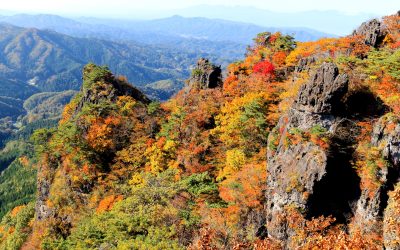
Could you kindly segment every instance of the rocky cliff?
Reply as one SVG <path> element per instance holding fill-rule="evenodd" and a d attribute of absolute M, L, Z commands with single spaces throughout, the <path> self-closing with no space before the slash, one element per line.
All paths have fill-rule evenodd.
<path fill-rule="evenodd" d="M 372 115 L 383 115 L 380 102 L 376 97 L 363 99 L 365 107 L 372 105 L 375 112 L 356 112 L 355 103 L 351 99 L 364 94 L 356 91 L 349 92 L 349 77 L 345 74 L 340 74 L 336 65 L 332 63 L 323 63 L 315 72 L 311 73 L 308 83 L 302 86 L 295 101 L 287 114 L 281 117 L 276 128 L 269 137 L 269 145 L 267 169 L 268 178 L 267 183 L 268 188 L 266 193 L 267 205 L 266 211 L 267 219 L 266 228 L 270 237 L 282 240 L 288 247 L 295 232 L 288 224 L 288 214 L 295 210 L 300 212 L 306 221 L 321 216 L 327 217 L 331 216 L 335 218 L 335 223 L 346 225 L 353 223 L 357 228 L 366 233 L 373 232 L 381 236 L 383 232 L 383 220 L 390 211 L 384 212 L 388 204 L 389 193 L 399 181 L 399 136 L 400 128 L 396 119 L 384 116 L 375 123 L 370 142 L 372 146 L 378 149 L 382 157 L 387 160 L 387 164 L 372 174 L 379 184 L 372 187 L 361 184 L 365 182 L 354 167 L 355 150 L 359 135 L 362 128 L 357 125 L 357 121 L 367 119 Z M 393 233 L 387 230 L 383 235 L 388 238 L 394 239 Z"/>
<path fill-rule="evenodd" d="M 358 193 L 349 191 L 357 188 L 357 179 L 347 161 L 346 155 L 341 155 L 335 147 L 345 146 L 333 144 L 341 139 L 335 138 L 339 129 L 346 128 L 348 122 L 340 113 L 341 100 L 347 92 L 348 86 L 348 75 L 340 74 L 338 68 L 333 63 L 325 63 L 312 74 L 308 83 L 301 88 L 297 97 L 288 114 L 281 118 L 274 133 L 269 138 L 270 144 L 277 144 L 276 149 L 270 149 L 268 153 L 267 208 L 267 228 L 270 236 L 280 239 L 286 239 L 292 234 L 282 218 L 287 206 L 302 210 L 305 217 L 314 217 L 320 215 L 334 215 L 345 221 L 352 209 L 347 203 L 356 200 Z M 307 132 L 319 133 L 320 139 L 326 138 L 328 142 L 324 147 L 308 140 L 302 140 L 297 143 L 287 142 L 289 136 L 296 133 L 300 135 Z M 334 190 L 335 181 L 343 182 L 339 190 Z"/>

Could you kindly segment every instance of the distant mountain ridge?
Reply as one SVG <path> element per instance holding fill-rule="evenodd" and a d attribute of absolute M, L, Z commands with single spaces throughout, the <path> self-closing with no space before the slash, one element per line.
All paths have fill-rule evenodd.
<path fill-rule="evenodd" d="M 347 35 L 361 23 L 369 19 L 380 16 L 369 13 L 365 13 L 349 14 L 333 10 L 321 11 L 317 10 L 311 11 L 285 12 L 279 12 L 247 6 L 235 6 L 213 5 L 198 5 L 196 6 L 173 10 L 168 13 L 163 13 L 159 15 L 165 17 L 172 15 L 180 15 L 186 17 L 194 17 L 201 16 L 207 18 L 217 18 L 239 22 L 252 23 L 260 26 L 285 27 L 308 27 L 299 29 L 303 30 L 311 29 L 339 35 Z"/>
<path fill-rule="evenodd" d="M 279 31 L 285 34 L 290 34 L 300 41 L 316 40 L 322 37 L 333 37 L 334 35 L 325 33 L 310 29 L 304 28 L 271 27 L 265 27 L 252 24 L 231 21 L 220 19 L 213 19 L 198 17 L 191 17 L 191 18 L 175 15 L 168 18 L 146 21 L 139 22 L 138 28 L 145 30 L 150 30 L 154 32 L 160 32 L 167 31 L 170 35 L 190 36 L 212 40 L 221 41 L 233 41 L 247 44 L 251 43 L 253 37 L 257 34 L 264 31 L 275 32 Z"/>
<path fill-rule="evenodd" d="M 198 17 L 185 17 L 177 15 L 165 18 L 159 19 L 141 21 L 135 20 L 115 20 L 91 18 L 77 18 L 75 20 L 54 15 L 34 15 L 20 14 L 18 15 L 0 17 L 0 21 L 23 27 L 33 27 L 41 29 L 51 29 L 58 32 L 74 36 L 85 37 L 93 37 L 105 39 L 120 40 L 127 40 L 153 44 L 163 44 L 181 40 L 194 39 L 216 41 L 228 41 L 247 45 L 251 43 L 254 36 L 258 33 L 266 31 L 274 32 L 279 31 L 283 33 L 293 35 L 297 40 L 302 41 L 314 40 L 324 37 L 331 37 L 336 35 L 321 32 L 307 28 L 265 27 L 248 23 L 229 21 L 221 19 L 213 19 Z"/>

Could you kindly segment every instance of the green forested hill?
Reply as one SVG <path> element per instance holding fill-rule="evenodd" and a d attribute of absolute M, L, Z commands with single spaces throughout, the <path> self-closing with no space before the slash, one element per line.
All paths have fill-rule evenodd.
<path fill-rule="evenodd" d="M 211 56 L 204 52 L 190 52 L 180 51 L 166 47 L 159 47 L 139 44 L 131 42 L 115 42 L 91 38 L 78 38 L 60 34 L 53 31 L 21 28 L 5 24 L 0 24 L 0 76 L 5 79 L 11 80 L 25 84 L 24 89 L 37 89 L 41 91 L 58 91 L 74 89 L 79 89 L 81 78 L 81 69 L 88 61 L 103 65 L 107 65 L 117 74 L 125 75 L 134 85 L 141 86 L 162 80 L 175 79 L 185 79 L 189 73 L 189 67 L 194 64 L 198 57 L 205 56 Z M 8 84 L 0 82 L 0 88 L 6 88 L 1 85 Z M 219 59 L 218 63 L 224 63 L 223 59 Z"/>
<path fill-rule="evenodd" d="M 36 87 L 26 84 L 21 81 L 12 79 L 7 79 L 0 76 L 0 118 L 5 117 L 11 117 L 15 118 L 24 113 L 24 110 L 22 106 L 23 100 L 36 93 L 39 91 Z M 5 70 L 0 64 L 0 71 Z"/>
<path fill-rule="evenodd" d="M 57 92 L 45 92 L 36 94 L 27 99 L 24 103 L 23 106 L 27 113 L 26 117 L 24 119 L 24 123 L 29 123 L 40 120 L 45 119 L 51 119 L 58 118 L 61 114 L 64 107 L 71 99 L 76 93 L 76 91 L 70 90 L 69 91 Z"/>
<path fill-rule="evenodd" d="M 57 91 L 71 89 L 78 89 L 81 76 L 81 69 L 84 64 L 91 61 L 101 64 L 106 64 L 118 72 L 127 75 L 136 85 L 141 85 L 159 80 L 183 76 L 187 73 L 182 66 L 184 61 L 190 60 L 190 55 L 164 51 L 157 51 L 156 49 L 132 44 L 115 43 L 96 39 L 75 38 L 49 31 L 43 31 L 35 29 L 23 29 L 4 25 L 0 25 L 2 35 L 0 39 L 0 74 L 7 79 L 15 79 L 36 86 L 43 91 Z"/>
<path fill-rule="evenodd" d="M 22 100 L 9 97 L 0 96 L 0 117 L 17 117 L 24 112 L 24 109 L 22 107 Z"/>

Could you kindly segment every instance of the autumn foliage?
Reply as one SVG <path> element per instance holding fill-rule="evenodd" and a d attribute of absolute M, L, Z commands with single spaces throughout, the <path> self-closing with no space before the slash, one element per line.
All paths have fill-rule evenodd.
<path fill-rule="evenodd" d="M 85 77 L 83 91 L 66 108 L 57 130 L 38 132 L 36 150 L 41 168 L 39 183 L 52 183 L 42 205 L 55 213 L 43 220 L 41 230 L 34 230 L 33 234 L 43 249 L 84 249 L 104 247 L 127 249 L 132 245 L 150 249 L 282 249 L 285 243 L 257 232 L 265 226 L 265 200 L 267 151 L 273 155 L 281 139 L 285 138 L 284 146 L 309 142 L 326 151 L 330 151 L 327 131 L 321 126 L 287 131 L 276 126 L 280 116 L 283 122 L 301 86 L 308 81 L 308 72 L 296 72 L 295 68 L 303 58 L 316 57 L 309 70 L 325 61 L 334 61 L 350 78 L 349 90 L 367 89 L 374 98 L 381 100 L 388 119 L 386 130 L 392 130 L 400 114 L 399 97 L 400 75 L 397 68 L 400 57 L 398 50 L 399 34 L 398 17 L 385 17 L 390 32 L 380 48 L 368 47 L 359 36 L 336 38 L 326 38 L 311 42 L 296 42 L 291 36 L 266 32 L 258 35 L 243 60 L 228 65 L 223 87 L 211 89 L 184 89 L 166 103 L 144 103 L 127 94 L 117 93 L 112 84 L 127 84 L 125 77 L 115 78 L 108 69 L 91 65 L 89 75 Z M 344 225 L 331 216 L 305 219 L 302 212 L 289 207 L 282 218 L 292 231 L 289 249 L 380 249 L 384 239 L 374 234 L 365 234 L 350 222 Z M 354 145 L 354 165 L 363 187 L 368 188 L 370 196 L 377 195 L 379 184 L 375 174 L 388 163 L 382 154 L 383 148 L 373 147 L 369 141 L 377 117 L 364 117 L 355 124 L 361 128 Z M 398 230 L 398 188 L 390 193 L 392 219 L 385 230 Z M 16 207 L 10 214 L 11 218 L 18 217 L 25 208 Z M 11 224 L 3 229 L 10 236 L 15 228 Z M 97 98 L 87 98 L 87 90 Z M 394 239 L 388 239 L 393 246 L 398 246 Z M 26 222 L 23 228 L 30 228 Z"/>
<path fill-rule="evenodd" d="M 253 67 L 253 72 L 257 74 L 260 74 L 266 77 L 273 77 L 275 68 L 273 64 L 271 62 L 267 61 L 263 61 L 256 63 Z"/>

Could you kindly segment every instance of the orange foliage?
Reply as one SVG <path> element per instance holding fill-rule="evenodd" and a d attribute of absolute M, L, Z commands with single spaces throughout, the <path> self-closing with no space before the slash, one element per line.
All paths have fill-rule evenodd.
<path fill-rule="evenodd" d="M 116 202 L 123 200 L 123 196 L 121 195 L 111 195 L 106 197 L 102 200 L 101 200 L 96 210 L 97 213 L 101 213 L 106 211 L 110 211 L 113 207 Z"/>
<path fill-rule="evenodd" d="M 311 42 L 304 42 L 298 43 L 297 48 L 290 53 L 286 59 L 286 64 L 295 66 L 299 60 L 303 58 L 319 54 L 323 57 L 328 57 L 335 58 L 339 54 L 346 54 L 346 52 L 350 51 L 352 55 L 358 56 L 362 56 L 366 54 L 370 50 L 369 46 L 365 45 L 360 36 L 351 36 L 350 37 L 334 38 L 323 38 L 319 40 Z"/>
<path fill-rule="evenodd" d="M 70 120 L 73 114 L 76 107 L 76 105 L 72 102 L 68 104 L 64 107 L 64 109 L 62 115 L 62 119 L 60 120 L 60 124 L 64 124 L 65 123 L 69 120 Z"/>
<path fill-rule="evenodd" d="M 389 32 L 384 41 L 385 42 L 393 49 L 396 49 L 400 47 L 400 15 L 391 15 L 383 18 L 383 21 L 386 27 L 386 28 Z"/>
<path fill-rule="evenodd" d="M 300 249 L 304 250 L 309 249 L 382 249 L 382 239 L 378 237 L 378 239 L 374 234 L 370 235 L 362 234 L 359 230 L 355 229 L 349 235 L 340 225 L 335 225 L 335 219 L 331 217 L 323 217 L 323 216 L 309 220 L 304 219 L 303 215 L 293 208 L 288 208 L 285 218 L 289 228 L 294 229 L 294 234 L 290 239 L 288 247 L 290 249 Z M 272 242 L 277 246 L 280 242 Z M 272 240 L 268 239 L 265 241 L 269 242 Z"/>
<path fill-rule="evenodd" d="M 113 149 L 115 146 L 114 142 L 113 137 L 116 133 L 116 130 L 121 123 L 121 118 L 119 117 L 111 116 L 106 118 L 98 117 L 93 118 L 90 122 L 90 127 L 87 136 L 87 140 L 90 146 L 94 148 L 96 151 L 103 152 L 107 150 Z"/>
<path fill-rule="evenodd" d="M 193 174 L 207 171 L 216 182 L 219 193 L 214 198 L 224 205 L 209 206 L 203 196 L 194 198 L 193 212 L 201 218 L 201 229 L 190 249 L 282 249 L 281 242 L 270 239 L 258 240 L 246 231 L 260 226 L 260 220 L 264 215 L 264 191 L 266 187 L 266 164 L 267 136 L 275 140 L 269 141 L 271 147 L 277 146 L 283 137 L 285 142 L 295 144 L 308 140 L 326 150 L 329 144 L 324 132 L 288 131 L 285 125 L 271 131 L 281 116 L 285 124 L 289 120 L 285 116 L 298 94 L 299 88 L 308 80 L 308 72 L 300 73 L 296 72 L 293 77 L 281 76 L 285 66 L 295 66 L 301 58 L 315 55 L 322 60 L 335 60 L 338 55 L 354 56 L 361 60 L 371 50 L 359 35 L 340 38 L 326 38 L 313 42 L 298 43 L 297 48 L 281 49 L 274 44 L 282 38 L 280 34 L 265 33 L 259 36 L 244 60 L 228 66 L 228 75 L 222 88 L 202 90 L 195 89 L 182 91 L 171 100 L 162 104 L 153 117 L 147 117 L 146 106 L 140 112 L 134 108 L 139 104 L 130 97 L 119 97 L 116 104 L 118 111 L 107 117 L 86 117 L 87 133 L 84 138 L 96 153 L 104 153 L 112 149 L 116 157 L 107 162 L 110 172 L 96 170 L 96 165 L 83 157 L 80 148 L 72 148 L 67 155 L 62 155 L 62 169 L 54 179 L 63 181 L 53 182 L 53 187 L 68 192 L 63 186 L 72 179 L 73 186 L 88 181 L 101 183 L 89 201 L 98 214 L 111 210 L 115 203 L 123 199 L 123 195 L 109 195 L 100 200 L 104 193 L 118 181 L 124 180 L 134 186 L 144 181 L 134 174 L 143 170 L 157 174 L 170 168 L 178 169 L 176 179 Z M 373 249 L 380 244 L 381 239 L 369 235 L 365 240 L 356 229 L 347 234 L 331 217 L 321 217 L 306 221 L 303 214 L 289 209 L 288 214 L 282 214 L 282 218 L 294 232 L 289 249 Z M 370 146 L 373 121 L 363 121 L 358 124 L 362 130 L 357 139 L 356 164 L 362 187 L 371 191 L 369 195 L 373 196 L 379 186 L 374 176 L 376 169 L 385 167 L 386 162 L 381 156 L 381 149 Z M 382 79 L 365 83 L 396 113 L 400 115 L 399 83 L 382 71 Z M 400 42 L 398 35 L 399 17 L 388 17 L 384 20 L 391 31 L 384 42 L 395 48 Z M 65 107 L 62 124 L 71 118 L 75 108 L 74 103 Z M 120 131 L 126 132 L 129 144 L 117 147 Z M 390 123 L 385 127 L 392 131 L 395 125 Z M 126 81 L 125 77 L 119 77 L 119 81 Z M 50 199 L 48 205 L 57 204 Z M 127 120 L 129 129 L 125 127 Z"/>
<path fill-rule="evenodd" d="M 228 202 L 238 204 L 244 207 L 256 207 L 261 206 L 261 200 L 263 199 L 263 195 L 262 190 L 266 189 L 265 185 L 266 173 L 265 168 L 265 164 L 266 163 L 262 162 L 258 164 L 248 164 L 242 167 L 239 171 L 235 173 L 227 179 L 222 182 L 220 186 L 220 194 L 221 198 Z"/>
<path fill-rule="evenodd" d="M 18 213 L 24 208 L 25 208 L 25 205 L 20 205 L 22 206 L 18 206 L 14 208 L 13 209 L 11 212 L 11 216 L 13 217 L 17 216 Z"/>
<path fill-rule="evenodd" d="M 400 248 L 400 183 L 395 186 L 394 190 L 389 193 L 389 203 L 387 209 L 386 207 L 384 222 L 384 232 L 388 234 L 385 238 L 385 246 L 389 249 L 396 249 Z"/>
<path fill-rule="evenodd" d="M 387 105 L 389 105 L 392 110 L 393 114 L 399 114 L 400 116 L 400 83 L 388 75 L 384 75 L 380 81 L 372 82 L 371 85 L 373 89 L 378 95 L 382 100 L 384 100 Z"/>
<path fill-rule="evenodd" d="M 26 156 L 22 156 L 19 158 L 19 162 L 20 162 L 22 166 L 27 167 L 29 166 L 29 158 Z"/>
<path fill-rule="evenodd" d="M 277 52 L 272 56 L 272 60 L 273 64 L 277 66 L 278 67 L 284 66 L 287 55 L 286 53 L 282 51 L 279 51 Z"/>

